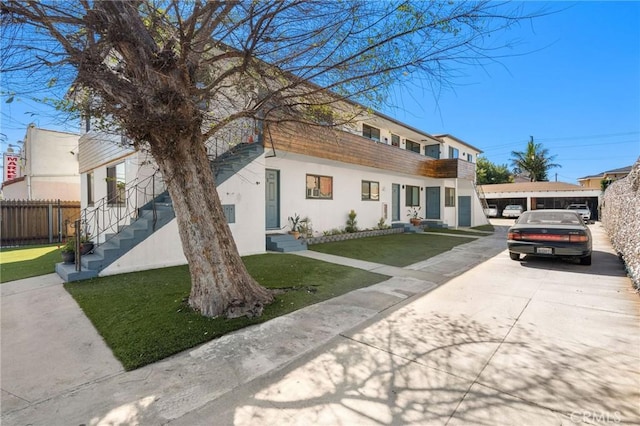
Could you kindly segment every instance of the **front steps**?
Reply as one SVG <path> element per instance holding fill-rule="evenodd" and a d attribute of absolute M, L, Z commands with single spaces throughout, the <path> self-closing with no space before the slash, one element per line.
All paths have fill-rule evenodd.
<path fill-rule="evenodd" d="M 404 233 L 421 233 L 426 228 L 431 228 L 448 229 L 448 225 L 440 220 L 426 220 L 422 219 L 420 225 L 416 226 L 409 223 L 405 223 L 401 222 L 392 223 L 392 228 L 404 228 Z"/>
<path fill-rule="evenodd" d="M 139 217 L 129 225 L 121 227 L 118 233 L 105 238 L 105 242 L 97 246 L 92 253 L 81 257 L 81 271 L 75 271 L 75 264 L 66 264 L 60 263 L 56 265 L 56 271 L 65 282 L 76 281 L 96 277 L 103 270 L 147 238 L 157 230 L 175 218 L 175 214 L 169 194 L 165 192 L 152 201 L 141 207 Z M 251 144 L 240 144 L 209 162 L 214 173 L 216 185 L 220 185 L 250 163 L 263 154 L 264 150 L 263 146 L 258 143 Z M 289 251 L 293 251 L 290 244 L 282 244 Z M 154 208 L 157 214 L 155 224 L 153 216 Z M 306 249 L 306 242 L 303 248 Z"/>
<path fill-rule="evenodd" d="M 154 224 L 153 204 L 149 203 L 142 208 L 138 218 L 129 225 L 122 226 L 117 234 L 106 234 L 105 242 L 97 246 L 92 253 L 81 257 L 81 271 L 75 271 L 75 264 L 57 263 L 55 269 L 59 276 L 66 282 L 78 281 L 95 277 L 103 270 L 114 262 L 127 252 L 150 236 L 158 229 L 170 222 L 176 216 L 167 193 L 163 193 L 155 199 L 156 218 Z"/>
<path fill-rule="evenodd" d="M 266 236 L 266 248 L 268 251 L 285 252 L 291 252 L 298 251 L 307 250 L 307 245 L 306 240 L 302 239 L 295 239 L 292 235 L 286 234 L 271 234 Z"/>

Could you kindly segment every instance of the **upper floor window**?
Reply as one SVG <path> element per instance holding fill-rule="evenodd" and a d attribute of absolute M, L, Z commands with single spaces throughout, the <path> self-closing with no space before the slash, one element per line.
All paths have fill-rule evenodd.
<path fill-rule="evenodd" d="M 123 162 L 107 168 L 107 200 L 109 205 L 114 205 L 123 204 L 125 201 L 125 187 L 126 183 L 125 176 L 125 163 Z"/>
<path fill-rule="evenodd" d="M 332 186 L 333 188 L 332 179 L 334 178 L 327 176 L 314 175 L 306 174 L 306 198 L 315 199 L 332 199 Z"/>
<path fill-rule="evenodd" d="M 440 144 L 434 144 L 432 145 L 426 145 L 425 148 L 425 156 L 428 156 L 432 158 L 439 159 L 440 157 Z"/>
<path fill-rule="evenodd" d="M 405 145 L 407 150 L 415 152 L 420 153 L 420 144 L 417 143 L 407 139 Z"/>
<path fill-rule="evenodd" d="M 366 124 L 363 124 L 363 136 L 376 141 L 379 142 L 380 140 L 380 129 L 373 127 L 370 126 Z"/>
<path fill-rule="evenodd" d="M 400 145 L 400 138 L 398 135 L 392 134 L 391 135 L 391 145 L 397 147 L 401 146 Z"/>
<path fill-rule="evenodd" d="M 307 114 L 310 120 L 314 122 L 322 125 L 326 125 L 330 126 L 335 124 L 334 113 L 333 109 L 326 105 L 312 105 L 307 108 Z"/>
<path fill-rule="evenodd" d="M 368 200 L 379 201 L 379 182 L 369 181 L 362 181 L 362 200 Z"/>
<path fill-rule="evenodd" d="M 474 161 L 474 159 L 473 154 L 469 153 L 468 155 L 467 153 L 467 161 L 473 163 Z"/>
<path fill-rule="evenodd" d="M 412 207 L 413 206 L 420 206 L 420 188 L 417 186 L 406 185 L 406 192 L 405 196 L 406 200 L 406 206 Z"/>
<path fill-rule="evenodd" d="M 449 149 L 449 156 L 448 158 L 452 159 L 459 158 L 459 150 L 456 148 L 450 146 Z"/>

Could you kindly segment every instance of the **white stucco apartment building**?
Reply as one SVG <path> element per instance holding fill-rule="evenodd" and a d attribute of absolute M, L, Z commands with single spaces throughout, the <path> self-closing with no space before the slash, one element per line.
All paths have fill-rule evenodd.
<path fill-rule="evenodd" d="M 374 228 L 382 221 L 387 225 L 409 222 L 408 209 L 417 208 L 420 217 L 456 228 L 487 224 L 475 186 L 475 161 L 480 150 L 450 135 L 434 136 L 381 114 L 374 113 L 365 119 L 339 129 L 331 129 L 290 124 L 264 124 L 254 122 L 235 133 L 210 143 L 209 152 L 214 163 L 225 157 L 227 151 L 235 146 L 260 146 L 257 155 L 217 185 L 217 190 L 241 256 L 266 252 L 265 237 L 270 234 L 286 233 L 290 226 L 288 218 L 294 215 L 309 218 L 315 236 L 344 227 L 350 210 L 355 210 L 359 229 Z M 100 210 L 100 227 L 106 228 L 105 218 L 124 217 L 149 200 L 149 193 L 158 194 L 162 185 L 160 176 L 151 177 L 156 169 L 148 154 L 127 148 L 123 138 L 89 130 L 80 137 L 79 167 L 82 185 L 81 205 L 87 211 Z M 175 218 L 100 272 L 104 275 L 187 263 L 182 251 Z M 108 202 L 114 197 L 127 197 L 118 203 Z"/>

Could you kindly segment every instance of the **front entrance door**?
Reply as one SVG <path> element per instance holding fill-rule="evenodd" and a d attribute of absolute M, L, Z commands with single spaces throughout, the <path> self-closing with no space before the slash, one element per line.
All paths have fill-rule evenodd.
<path fill-rule="evenodd" d="M 267 169 L 265 182 L 266 228 L 269 229 L 278 229 L 280 226 L 280 210 L 279 187 L 279 171 Z"/>
<path fill-rule="evenodd" d="M 471 227 L 471 196 L 458 196 L 458 226 L 465 227 Z"/>
<path fill-rule="evenodd" d="M 440 187 L 426 187 L 426 219 L 440 219 L 440 195 L 441 191 Z"/>
<path fill-rule="evenodd" d="M 400 184 L 392 184 L 392 221 L 400 221 Z"/>

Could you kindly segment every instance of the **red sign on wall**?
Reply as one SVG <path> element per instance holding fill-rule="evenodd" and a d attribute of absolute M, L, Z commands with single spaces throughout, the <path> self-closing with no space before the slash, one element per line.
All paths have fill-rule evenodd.
<path fill-rule="evenodd" d="M 6 154 L 4 156 L 4 181 L 10 180 L 15 178 L 20 177 L 19 168 L 19 157 L 14 155 Z"/>

